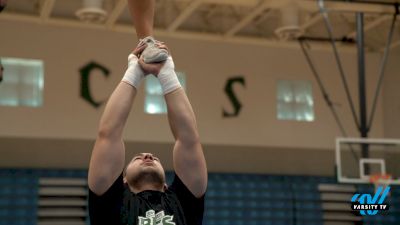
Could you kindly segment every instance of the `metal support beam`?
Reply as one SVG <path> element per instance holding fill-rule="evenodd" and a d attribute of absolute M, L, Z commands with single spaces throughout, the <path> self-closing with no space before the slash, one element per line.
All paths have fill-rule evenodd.
<path fill-rule="evenodd" d="M 383 4 L 378 4 L 379 0 L 375 3 L 366 3 L 350 1 L 326 1 L 325 6 L 329 11 L 352 12 L 378 13 L 386 13 L 391 14 L 395 13 L 395 9 L 394 9 L 393 5 L 387 3 Z M 258 0 L 204 0 L 204 3 L 211 4 L 219 4 L 234 5 L 244 7 L 252 7 L 256 6 L 259 2 Z M 299 7 L 307 11 L 314 12 L 318 10 L 316 3 L 315 5 L 315 0 L 297 0 L 295 1 L 299 6 Z M 265 2 L 274 3 L 281 1 L 282 0 L 264 0 Z M 194 0 L 181 0 L 183 1 L 187 1 L 189 2 Z"/>
<path fill-rule="evenodd" d="M 356 2 L 334 1 L 326 1 L 325 4 L 326 8 L 330 11 L 351 12 L 379 13 L 386 13 L 391 14 L 395 13 L 395 9 L 394 9 L 393 5 L 387 4 L 378 4 Z M 225 4 L 241 6 L 246 7 L 254 7 L 259 2 L 255 0 L 204 0 L 205 3 L 216 4 Z M 314 12 L 318 10 L 318 7 L 314 0 L 295 0 L 296 4 L 302 9 L 307 11 Z M 275 3 L 282 0 L 264 0 L 265 2 Z M 280 8 L 277 5 L 276 8 Z M 192 1 L 188 0 L 186 1 Z"/>
<path fill-rule="evenodd" d="M 382 85 L 385 73 L 385 69 L 387 64 L 388 59 L 390 50 L 390 47 L 392 43 L 394 31 L 395 30 L 396 22 L 398 16 L 396 13 L 393 17 L 391 25 L 388 36 L 386 45 L 384 49 L 383 59 L 382 60 L 380 68 L 379 77 L 376 88 L 374 99 L 372 105 L 372 107 L 367 129 L 370 130 L 373 124 L 374 117 L 376 109 L 378 98 Z"/>
<path fill-rule="evenodd" d="M 109 28 L 113 26 L 121 14 L 124 10 L 127 4 L 127 0 L 118 0 L 115 5 L 114 8 L 110 14 L 105 24 Z"/>
<path fill-rule="evenodd" d="M 335 11 L 342 12 L 362 12 L 366 13 L 389 14 L 394 14 L 395 10 L 393 6 L 395 4 L 383 4 L 375 3 L 377 4 L 370 3 L 366 3 L 350 1 L 326 1 L 325 4 L 326 8 L 331 12 Z M 243 7 L 253 7 L 259 4 L 259 0 L 203 0 L 204 3 L 208 4 L 227 5 L 231 5 Z M 307 11 L 312 12 L 318 11 L 318 7 L 314 0 L 295 0 L 295 3 L 302 9 Z M 276 9 L 281 7 L 275 4 L 283 0 L 264 0 L 265 2 L 276 6 L 269 7 Z M 181 0 L 184 1 L 190 2 L 194 0 Z"/>
<path fill-rule="evenodd" d="M 389 47 L 392 49 L 397 47 L 400 46 L 400 40 L 399 40 L 395 42 Z"/>
<path fill-rule="evenodd" d="M 167 29 L 169 32 L 174 31 L 194 12 L 203 2 L 203 0 L 195 0 L 191 2 L 183 11 L 171 24 Z"/>
<path fill-rule="evenodd" d="M 328 13 L 326 8 L 325 7 L 325 1 L 323 0 L 318 0 L 318 4 L 320 11 L 324 18 L 325 25 L 328 33 L 331 40 L 331 43 L 334 55 L 338 68 L 339 72 L 345 91 L 354 121 L 358 129 L 360 127 L 358 118 L 357 117 L 356 112 L 350 90 L 344 70 L 340 57 L 335 41 L 333 27 L 329 19 Z"/>
<path fill-rule="evenodd" d="M 319 13 L 317 14 L 311 18 L 306 22 L 301 25 L 300 28 L 300 29 L 305 31 L 305 30 L 314 25 L 322 19 L 323 19 L 323 18 L 322 14 Z"/>
<path fill-rule="evenodd" d="M 55 0 L 46 0 L 43 2 L 43 6 L 42 4 L 40 12 L 40 17 L 42 20 L 46 20 L 49 19 L 50 16 L 52 11 L 55 4 Z"/>
<path fill-rule="evenodd" d="M 263 4 L 259 5 L 257 5 L 253 11 L 249 14 L 246 16 L 233 27 L 225 33 L 226 38 L 227 37 L 231 37 L 232 36 L 239 31 L 244 27 L 249 24 L 252 20 L 266 10 L 270 4 L 264 2 Z"/>
<path fill-rule="evenodd" d="M 330 1 L 326 1 L 325 3 L 324 1 L 325 8 L 330 12 L 356 12 L 373 13 L 392 14 L 396 12 L 395 8 L 391 5 L 372 4 L 368 3 L 352 2 L 342 2 Z M 299 7 L 305 10 L 310 11 L 314 11 L 318 10 L 317 4 L 315 4 L 315 1 L 311 0 L 298 0 L 298 3 Z"/>
<path fill-rule="evenodd" d="M 274 48 L 299 49 L 299 46 L 297 42 L 280 42 L 275 39 L 271 39 L 247 37 L 233 37 L 227 38 L 222 35 L 214 34 L 207 34 L 202 32 L 186 31 L 180 31 L 170 32 L 164 29 L 154 29 L 154 35 L 161 37 L 175 38 L 180 39 L 196 41 L 202 41 L 219 42 L 235 44 L 253 45 L 257 46 Z M 89 29 L 102 30 L 112 30 L 113 32 L 135 34 L 134 26 L 117 24 L 112 29 L 100 24 L 93 24 L 85 23 L 75 20 L 56 18 L 52 18 L 43 23 L 39 16 L 4 12 L 0 14 L 0 20 L 9 21 L 14 21 L 45 25 L 49 26 L 68 27 Z M 312 50 L 328 51 L 331 52 L 331 48 L 329 44 L 323 43 L 314 43 Z M 355 50 L 353 46 L 342 45 L 340 48 L 341 52 L 355 53 Z"/>
<path fill-rule="evenodd" d="M 254 6 L 258 4 L 259 0 L 204 0 L 204 3 L 211 4 L 229 5 L 234 5 L 239 6 L 250 7 Z M 186 0 L 189 1 L 194 1 L 192 0 Z M 270 1 L 275 1 L 273 0 L 267 0 Z M 277 0 L 279 1 L 281 0 Z"/>
<path fill-rule="evenodd" d="M 359 94 L 359 107 L 360 119 L 359 123 L 360 127 L 359 128 L 360 134 L 362 138 L 368 138 L 367 109 L 366 85 L 365 70 L 365 60 L 364 37 L 364 13 L 356 13 L 357 34 L 357 38 L 358 60 L 358 72 Z M 368 158 L 369 154 L 368 145 L 362 144 L 362 158 Z M 365 170 L 366 174 L 369 174 L 369 169 L 368 166 Z"/>
<path fill-rule="evenodd" d="M 390 20 L 391 18 L 391 16 L 389 15 L 384 15 L 379 17 L 373 21 L 369 23 L 364 26 L 364 33 L 367 32 L 372 29 L 378 26 L 384 22 Z M 354 31 L 345 36 L 348 38 L 355 38 L 357 33 L 357 31 Z"/>

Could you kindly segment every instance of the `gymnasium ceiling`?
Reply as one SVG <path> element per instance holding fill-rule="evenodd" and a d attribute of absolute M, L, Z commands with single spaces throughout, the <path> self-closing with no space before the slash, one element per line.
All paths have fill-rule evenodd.
<path fill-rule="evenodd" d="M 299 46 L 290 36 L 302 35 L 313 38 L 328 39 L 328 35 L 323 17 L 319 10 L 318 0 L 156 0 L 155 32 L 156 36 L 237 43 L 255 44 L 269 46 L 288 47 Z M 126 33 L 134 33 L 132 22 L 127 7 L 127 0 L 8 0 L 7 8 L 0 15 L 0 21 L 18 21 L 50 25 L 92 29 L 101 29 Z M 361 11 L 365 13 L 365 22 L 366 46 L 368 51 L 382 51 L 385 46 L 396 6 L 390 4 L 400 1 L 400 0 L 374 0 L 388 5 L 382 5 L 374 4 L 367 0 L 351 1 L 331 0 L 324 3 L 325 8 L 329 10 L 329 18 L 333 27 L 334 38 L 351 40 L 355 38 L 356 32 L 355 11 Z M 102 9 L 97 15 L 103 15 L 103 17 L 93 17 L 94 22 L 86 22 L 78 19 L 77 12 L 90 2 L 101 5 Z M 394 33 L 391 48 L 400 47 L 400 24 L 398 18 Z M 86 6 L 86 16 L 98 10 Z M 330 47 L 328 42 L 323 41 L 318 45 Z M 350 45 L 339 42 L 339 46 L 345 46 Z"/>

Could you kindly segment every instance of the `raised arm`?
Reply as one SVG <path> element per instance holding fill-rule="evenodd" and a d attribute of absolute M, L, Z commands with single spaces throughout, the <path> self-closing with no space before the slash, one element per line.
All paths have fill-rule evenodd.
<path fill-rule="evenodd" d="M 102 116 L 99 125 L 97 138 L 92 153 L 89 167 L 88 180 L 88 184 L 91 191 L 98 195 L 104 194 L 122 172 L 125 162 L 125 149 L 122 137 L 124 127 L 133 104 L 134 99 L 136 95 L 136 89 L 139 85 L 141 79 L 144 77 L 143 72 L 137 62 L 137 54 L 143 50 L 144 46 L 143 46 L 136 49 L 129 57 L 129 63 L 128 68 L 123 78 L 114 91 L 109 99 Z"/>
<path fill-rule="evenodd" d="M 168 117 L 170 126 L 175 139 L 175 144 L 173 152 L 173 162 L 176 173 L 188 188 L 196 197 L 200 197 L 205 193 L 207 185 L 207 172 L 206 163 L 201 144 L 200 143 L 195 116 L 193 110 L 185 92 L 181 87 L 165 95 L 168 111 Z"/>
<path fill-rule="evenodd" d="M 175 138 L 175 143 L 173 153 L 173 161 L 175 172 L 192 193 L 197 197 L 201 197 L 205 193 L 207 185 L 207 172 L 206 163 L 201 144 L 200 145 L 199 134 L 197 128 L 196 119 L 193 110 L 185 92 L 181 87 L 176 74 L 172 57 L 168 57 L 165 63 L 161 64 L 146 64 L 140 59 L 140 63 L 145 72 L 149 73 L 156 74 L 161 84 L 166 102 L 168 111 L 168 116 L 170 127 Z M 164 44 L 159 44 L 159 47 L 163 49 L 168 49 Z"/>

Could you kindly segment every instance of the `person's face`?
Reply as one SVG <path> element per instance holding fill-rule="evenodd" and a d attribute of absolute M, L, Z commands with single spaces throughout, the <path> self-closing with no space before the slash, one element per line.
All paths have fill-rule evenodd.
<path fill-rule="evenodd" d="M 8 0 L 0 0 L 0 12 L 6 7 L 7 1 Z"/>
<path fill-rule="evenodd" d="M 130 163 L 127 165 L 125 173 L 125 178 L 129 185 L 135 186 L 138 185 L 143 184 L 143 182 L 149 182 L 153 183 L 162 187 L 165 183 L 165 172 L 163 168 L 159 159 L 150 153 L 141 153 L 135 156 L 134 156 Z"/>

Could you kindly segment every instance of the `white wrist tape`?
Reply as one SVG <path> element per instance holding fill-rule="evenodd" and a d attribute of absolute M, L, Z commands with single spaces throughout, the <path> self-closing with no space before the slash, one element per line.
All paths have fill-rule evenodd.
<path fill-rule="evenodd" d="M 128 57 L 128 67 L 122 80 L 123 81 L 133 86 L 137 89 L 139 88 L 141 81 L 144 77 L 144 73 L 140 67 L 137 56 L 133 54 L 130 54 Z"/>
<path fill-rule="evenodd" d="M 164 65 L 157 76 L 160 82 L 162 87 L 163 93 L 165 95 L 181 87 L 181 85 L 175 72 L 174 68 L 174 64 L 173 60 L 171 56 L 169 56 Z"/>

